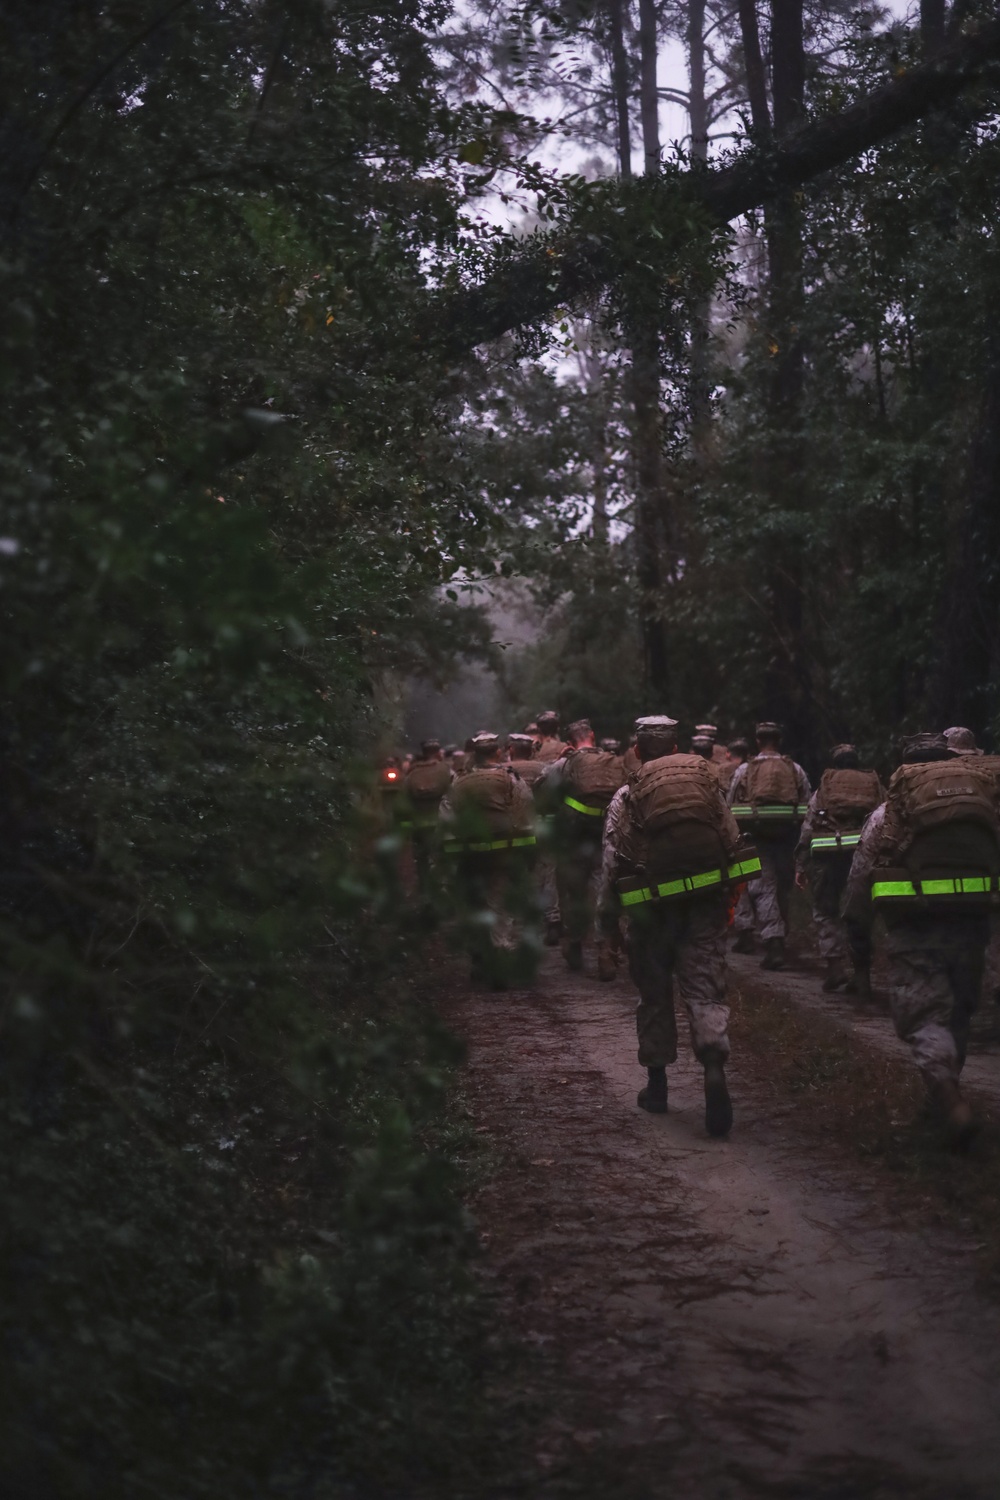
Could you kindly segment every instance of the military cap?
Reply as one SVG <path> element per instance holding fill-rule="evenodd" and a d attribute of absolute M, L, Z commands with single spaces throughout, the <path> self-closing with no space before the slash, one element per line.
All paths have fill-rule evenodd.
<path fill-rule="evenodd" d="M 435 739 L 429 739 L 422 742 L 420 748 L 421 754 L 425 755 L 437 754 L 442 748 L 441 743 Z"/>
<path fill-rule="evenodd" d="M 718 727 L 712 724 L 695 724 L 695 735 L 700 736 L 708 737 L 714 740 L 718 737 Z"/>
<path fill-rule="evenodd" d="M 859 759 L 856 747 L 852 744 L 845 742 L 833 746 L 829 753 L 829 760 L 834 767 L 847 768 L 847 763 L 852 762 L 856 766 Z"/>
<path fill-rule="evenodd" d="M 552 726 L 558 729 L 559 721 L 559 715 L 555 710 L 541 711 L 537 716 L 536 723 L 540 730 L 545 726 Z"/>
<path fill-rule="evenodd" d="M 599 740 L 599 748 L 603 751 L 619 755 L 621 748 L 620 742 L 616 739 L 611 737 L 607 737 Z"/>
<path fill-rule="evenodd" d="M 781 726 L 773 721 L 759 721 L 755 727 L 755 733 L 757 737 L 766 737 L 781 736 L 782 732 Z"/>
<path fill-rule="evenodd" d="M 911 736 L 904 740 L 901 747 L 903 762 L 914 763 L 926 760 L 935 760 L 946 759 L 951 753 L 947 739 L 941 734 L 923 732 Z"/>
<path fill-rule="evenodd" d="M 482 730 L 473 736 L 471 742 L 473 750 L 478 754 L 490 753 L 498 749 L 500 745 L 500 737 L 495 733 L 490 731 Z"/>
<path fill-rule="evenodd" d="M 706 758 L 710 758 L 714 744 L 714 740 L 711 736 L 698 734 L 691 738 L 691 749 L 693 753 L 701 755 Z"/>
<path fill-rule="evenodd" d="M 527 733 L 515 732 L 508 734 L 507 739 L 508 745 L 527 752 L 529 757 L 534 745 L 534 741 L 533 736 Z"/>
<path fill-rule="evenodd" d="M 943 731 L 944 737 L 953 753 L 964 755 L 982 755 L 982 751 L 977 745 L 974 733 L 966 727 L 954 726 Z"/>
<path fill-rule="evenodd" d="M 635 720 L 633 733 L 638 734 L 656 734 L 676 730 L 679 722 L 665 715 L 654 715 L 641 717 Z"/>

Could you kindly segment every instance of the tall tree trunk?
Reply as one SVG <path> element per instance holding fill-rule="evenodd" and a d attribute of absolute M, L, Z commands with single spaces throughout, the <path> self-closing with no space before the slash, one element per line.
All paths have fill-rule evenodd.
<path fill-rule="evenodd" d="M 640 76 L 640 99 L 645 173 L 654 174 L 660 169 L 659 103 L 657 76 L 658 52 L 657 18 L 655 0 L 639 0 Z"/>
<path fill-rule="evenodd" d="M 771 123 L 768 104 L 766 76 L 760 41 L 756 0 L 738 0 L 738 10 L 753 133 L 759 143 L 769 141 L 771 134 Z"/>
<path fill-rule="evenodd" d="M 687 42 L 689 85 L 689 114 L 692 163 L 707 166 L 709 147 L 709 112 L 706 91 L 706 63 L 705 30 L 706 0 L 689 0 L 687 23 Z M 702 464 L 707 457 L 710 417 L 709 349 L 711 298 L 705 296 L 693 310 L 691 333 L 691 445 L 696 464 Z"/>
<path fill-rule="evenodd" d="M 669 653 L 664 608 L 664 586 L 671 574 L 670 551 L 672 536 L 668 474 L 664 454 L 661 402 L 660 359 L 660 333 L 655 317 L 644 311 L 633 318 L 631 388 L 633 412 L 633 441 L 637 494 L 637 568 L 642 612 L 645 667 L 649 688 L 665 706 L 670 692 Z M 655 175 L 660 169 L 659 104 L 657 80 L 658 44 L 655 0 L 640 0 L 640 107 L 646 175 Z M 654 295 L 638 299 L 648 307 L 657 305 Z"/>
<path fill-rule="evenodd" d="M 620 177 L 627 182 L 632 177 L 631 153 L 631 135 L 629 113 L 629 70 L 624 38 L 624 10 L 625 0 L 608 0 L 611 41 L 611 68 Z"/>

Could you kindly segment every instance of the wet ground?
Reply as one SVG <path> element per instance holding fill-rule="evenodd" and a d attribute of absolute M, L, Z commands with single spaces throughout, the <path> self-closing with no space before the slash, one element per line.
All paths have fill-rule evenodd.
<path fill-rule="evenodd" d="M 796 1113 L 808 1100 L 778 1106 L 751 1061 L 735 1056 L 729 1072 L 737 1122 L 729 1141 L 711 1141 L 704 1132 L 700 1071 L 686 1052 L 670 1073 L 670 1114 L 653 1118 L 635 1108 L 643 1074 L 635 1062 L 631 986 L 568 973 L 557 954 L 548 954 L 535 990 L 501 994 L 471 992 L 458 999 L 451 1020 L 469 1041 L 468 1092 L 477 1128 L 496 1139 L 507 1163 L 475 1205 L 485 1246 L 484 1266 L 506 1328 L 538 1352 L 529 1399 L 544 1412 L 532 1468 L 509 1492 L 542 1496 L 600 1494 L 624 1500 L 737 1500 L 753 1496 L 996 1500 L 1000 1490 L 1000 1309 L 975 1292 L 974 1245 L 944 1230 L 913 1230 L 891 1222 L 874 1184 L 797 1136 Z M 836 1013 L 881 1035 L 877 1045 L 896 1046 L 884 1017 L 841 1004 Z M 816 978 L 793 974 L 774 981 L 783 994 L 801 988 L 826 1009 Z M 752 959 L 732 971 L 733 985 L 763 982 Z M 995 1041 L 981 1033 L 975 1050 L 991 1074 Z"/>

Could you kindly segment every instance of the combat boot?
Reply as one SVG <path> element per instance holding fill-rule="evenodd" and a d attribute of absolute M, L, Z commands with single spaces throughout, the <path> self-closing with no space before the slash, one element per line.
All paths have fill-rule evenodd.
<path fill-rule="evenodd" d="M 766 940 L 765 945 L 765 955 L 761 962 L 760 967 L 767 971 L 778 971 L 784 969 L 786 960 L 784 937 L 773 937 Z"/>
<path fill-rule="evenodd" d="M 668 1110 L 668 1092 L 666 1071 L 665 1067 L 647 1069 L 648 1083 L 637 1095 L 637 1106 L 652 1114 L 666 1114 Z"/>
<path fill-rule="evenodd" d="M 950 1078 L 934 1082 L 931 1091 L 933 1101 L 944 1121 L 946 1143 L 957 1151 L 966 1147 L 978 1131 L 979 1127 L 970 1104 L 964 1097 L 956 1080 Z"/>
<path fill-rule="evenodd" d="M 754 937 L 752 932 L 748 929 L 744 929 L 737 932 L 736 938 L 732 947 L 732 952 L 740 954 L 752 954 L 755 949 Z"/>
<path fill-rule="evenodd" d="M 725 1137 L 732 1128 L 733 1118 L 732 1106 L 725 1078 L 724 1059 L 717 1055 L 706 1058 L 704 1064 L 705 1120 L 707 1132 L 714 1137 Z"/>
<path fill-rule="evenodd" d="M 835 992 L 841 989 L 847 989 L 851 987 L 851 978 L 840 959 L 832 958 L 827 961 L 827 972 L 822 984 L 822 991 L 829 993 Z"/>
<path fill-rule="evenodd" d="M 598 979 L 605 982 L 610 982 L 616 980 L 618 969 L 617 956 L 608 942 L 602 941 L 598 947 L 597 958 L 597 971 Z"/>
<path fill-rule="evenodd" d="M 852 977 L 847 986 L 847 992 L 855 994 L 862 1002 L 871 1002 L 872 996 L 870 969 L 865 966 L 856 966 Z"/>
<path fill-rule="evenodd" d="M 584 966 L 582 943 L 578 940 L 563 938 L 560 944 L 562 955 L 570 971 L 578 972 L 582 971 Z"/>

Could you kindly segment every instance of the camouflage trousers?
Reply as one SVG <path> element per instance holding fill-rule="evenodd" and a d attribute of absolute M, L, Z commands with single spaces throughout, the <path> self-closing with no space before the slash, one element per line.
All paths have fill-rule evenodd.
<path fill-rule="evenodd" d="M 462 856 L 458 863 L 456 893 L 460 910 L 464 943 L 473 961 L 473 967 L 489 978 L 530 977 L 537 962 L 539 948 L 536 930 L 537 904 L 530 857 L 521 856 L 516 852 Z"/>
<path fill-rule="evenodd" d="M 845 961 L 849 955 L 847 935 L 840 913 L 840 905 L 850 869 L 852 855 L 835 852 L 827 856 L 810 859 L 807 867 L 813 919 L 819 953 L 823 959 Z"/>
<path fill-rule="evenodd" d="M 676 975 L 680 999 L 686 1010 L 693 1052 L 702 1062 L 710 1055 L 729 1056 L 725 950 L 727 907 L 724 897 L 715 895 L 670 903 L 652 903 L 636 914 L 629 914 L 626 941 L 630 975 L 640 995 L 636 1015 L 639 1063 L 647 1068 L 665 1066 L 677 1060 L 677 1030 L 672 984 Z"/>
<path fill-rule="evenodd" d="M 581 839 L 559 857 L 556 867 L 556 884 L 558 896 L 558 910 L 562 923 L 564 936 L 573 941 L 584 941 L 594 927 L 598 878 L 601 870 L 602 852 L 599 839 Z"/>
<path fill-rule="evenodd" d="M 749 892 L 749 886 L 743 886 L 735 906 L 733 923 L 734 929 L 738 932 L 754 932 L 754 911 Z"/>
<path fill-rule="evenodd" d="M 538 856 L 535 866 L 535 876 L 538 905 L 547 923 L 556 923 L 560 921 L 560 905 L 556 881 L 556 865 L 554 857 L 548 853 Z"/>
<path fill-rule="evenodd" d="M 789 898 L 794 881 L 794 837 L 778 836 L 758 837 L 756 844 L 761 863 L 761 874 L 748 885 L 748 896 L 752 907 L 757 936 L 762 941 L 786 936 Z"/>
<path fill-rule="evenodd" d="M 897 917 L 887 924 L 886 948 L 892 1017 L 898 1035 L 910 1046 L 914 1061 L 928 1085 L 942 1080 L 957 1079 L 964 1064 L 971 1018 L 979 999 L 989 928 L 989 917 L 980 914 L 928 915 L 904 921 Z"/>

